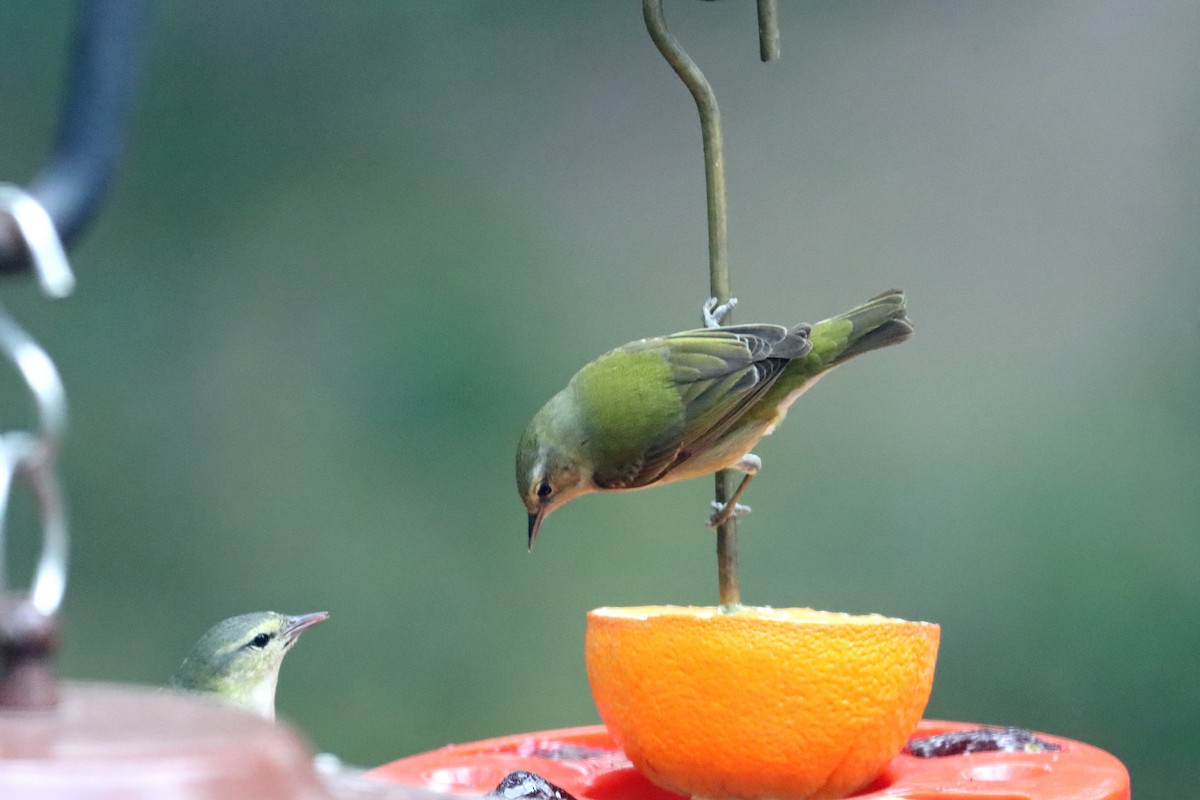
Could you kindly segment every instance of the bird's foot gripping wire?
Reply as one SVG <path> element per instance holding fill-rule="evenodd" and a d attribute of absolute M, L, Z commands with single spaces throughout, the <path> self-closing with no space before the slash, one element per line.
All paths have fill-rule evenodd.
<path fill-rule="evenodd" d="M 759 472 L 762 466 L 762 462 L 761 458 L 752 453 L 747 453 L 740 458 L 731 468 L 743 473 L 748 477 L 755 475 Z M 745 487 L 739 487 L 740 490 Z"/>
<path fill-rule="evenodd" d="M 710 297 L 702 304 L 702 317 L 705 328 L 717 328 L 721 326 L 723 319 L 737 306 L 737 298 L 731 298 L 726 304 L 719 304 L 717 297 Z"/>
<path fill-rule="evenodd" d="M 751 507 L 737 503 L 745 491 L 749 482 L 760 470 L 762 466 L 762 459 L 752 453 L 746 453 L 731 467 L 745 474 L 731 497 L 725 502 L 713 500 L 712 505 L 714 510 L 709 519 L 708 525 L 712 528 L 717 528 L 729 518 L 750 513 Z"/>
<path fill-rule="evenodd" d="M 751 507 L 740 503 L 722 503 L 714 500 L 710 503 L 713 510 L 707 522 L 708 527 L 715 529 L 725 522 L 727 519 L 748 514 L 752 511 Z"/>

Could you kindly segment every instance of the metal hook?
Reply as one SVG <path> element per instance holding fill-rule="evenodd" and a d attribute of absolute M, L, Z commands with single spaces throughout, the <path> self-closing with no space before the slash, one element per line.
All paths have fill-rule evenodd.
<path fill-rule="evenodd" d="M 719 110 L 713 90 L 698 67 L 667 29 L 661 0 L 643 0 L 643 13 L 648 32 L 662 55 L 688 88 L 696 102 L 700 118 L 705 167 L 708 223 L 710 295 L 719 305 L 730 302 L 727 232 L 726 186 L 724 174 L 723 139 Z M 733 610 L 740 605 L 740 590 L 737 571 L 736 518 L 730 514 L 717 528 L 717 549 L 720 607 Z M 764 62 L 779 57 L 779 41 L 777 0 L 758 0 L 760 55 Z M 730 501 L 734 473 L 724 469 L 715 475 L 715 500 L 722 507 Z M 729 323 L 727 313 L 723 321 Z"/>
<path fill-rule="evenodd" d="M 65 391 L 56 367 L 48 355 L 0 304 L 0 347 L 21 374 L 35 399 L 39 421 L 39 436 L 22 433 L 3 434 L 0 440 L 0 518 L 0 587 L 3 583 L 4 521 L 14 476 L 19 472 L 28 475 L 38 499 L 43 523 L 43 547 L 31 593 L 37 611 L 51 616 L 59 607 L 65 586 L 67 535 L 64 506 L 53 465 L 66 427 L 67 416 Z M 74 288 L 74 279 L 65 251 L 49 216 L 39 203 L 19 187 L 0 184 L 0 209 L 7 211 L 16 222 L 32 257 L 33 266 L 43 290 L 52 297 L 64 297 Z"/>
<path fill-rule="evenodd" d="M 4 582 L 4 532 L 8 501 L 17 474 L 27 475 L 37 497 L 42 521 L 43 545 L 30 595 L 36 611 L 52 616 L 60 606 L 65 587 L 67 547 L 67 530 L 65 510 L 54 467 L 67 419 L 65 391 L 56 367 L 50 357 L 0 304 L 0 348 L 17 368 L 34 397 L 39 420 L 39 435 L 20 432 L 0 434 L 0 521 L 0 589 Z M 19 187 L 0 183 L 0 210 L 7 211 L 16 222 L 32 257 L 33 266 L 43 290 L 52 297 L 64 297 L 73 289 L 74 279 L 66 254 L 50 217 L 38 202 Z"/>

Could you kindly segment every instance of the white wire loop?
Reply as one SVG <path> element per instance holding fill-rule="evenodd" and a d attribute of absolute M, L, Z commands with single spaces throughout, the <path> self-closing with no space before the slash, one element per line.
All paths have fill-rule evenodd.
<path fill-rule="evenodd" d="M 35 610 L 49 618 L 59 610 L 65 592 L 68 550 L 68 530 L 66 508 L 55 465 L 67 419 L 66 396 L 60 377 L 50 357 L 0 304 L 0 349 L 17 369 L 34 398 L 38 419 L 38 432 L 14 431 L 0 433 L 0 592 L 6 589 L 5 557 L 7 522 L 10 500 L 19 482 L 28 484 L 36 499 L 41 526 L 42 545 L 29 595 Z M 48 214 L 35 199 L 18 187 L 0 183 L 0 212 L 7 212 L 17 224 L 31 256 L 33 267 L 44 293 L 55 298 L 67 296 L 74 287 L 74 280 L 64 248 Z"/>

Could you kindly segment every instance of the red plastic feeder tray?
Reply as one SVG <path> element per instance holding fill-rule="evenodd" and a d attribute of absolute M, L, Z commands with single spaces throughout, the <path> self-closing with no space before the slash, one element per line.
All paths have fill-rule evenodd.
<path fill-rule="evenodd" d="M 423 787 L 441 792 L 476 797 L 494 789 L 508 773 L 521 770 L 536 773 L 581 800 L 688 800 L 684 796 L 655 786 L 637 772 L 601 725 L 514 735 L 447 747 L 394 761 L 371 771 L 369 776 L 400 784 Z M 1038 733 L 1039 738 L 1060 746 L 1061 750 L 1037 752 L 980 752 L 931 758 L 917 758 L 905 752 L 894 758 L 871 785 L 851 797 L 865 800 L 1130 800 L 1130 779 L 1124 765 L 1109 753 L 1084 743 Z M 919 724 L 913 739 L 980 727 L 972 724 L 926 720 Z"/>

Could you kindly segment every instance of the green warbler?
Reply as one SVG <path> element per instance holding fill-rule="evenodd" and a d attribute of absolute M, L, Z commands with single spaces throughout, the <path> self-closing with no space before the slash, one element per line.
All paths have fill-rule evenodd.
<path fill-rule="evenodd" d="M 328 618 L 328 612 L 318 612 L 295 616 L 290 616 L 272 612 L 256 612 L 228 618 L 215 625 L 201 637 L 171 679 L 171 687 L 213 695 L 226 702 L 271 719 L 275 718 L 275 693 L 280 667 L 287 652 L 304 631 Z"/>
<path fill-rule="evenodd" d="M 823 374 L 860 354 L 907 340 L 912 334 L 903 293 L 893 289 L 852 310 L 813 325 L 802 324 L 791 328 L 763 323 L 720 327 L 720 318 L 732 304 L 714 310 L 715 299 L 704 305 L 705 328 L 627 343 L 587 364 L 533 417 L 519 443 L 516 456 L 516 477 L 519 493 L 528 512 L 528 544 L 531 549 L 545 516 L 576 496 L 599 491 L 627 491 L 695 477 L 732 467 L 746 476 L 728 503 L 716 506 L 710 525 L 717 525 L 733 513 L 749 510 L 736 503 L 762 461 L 749 451 L 783 419 L 789 406 Z"/>

